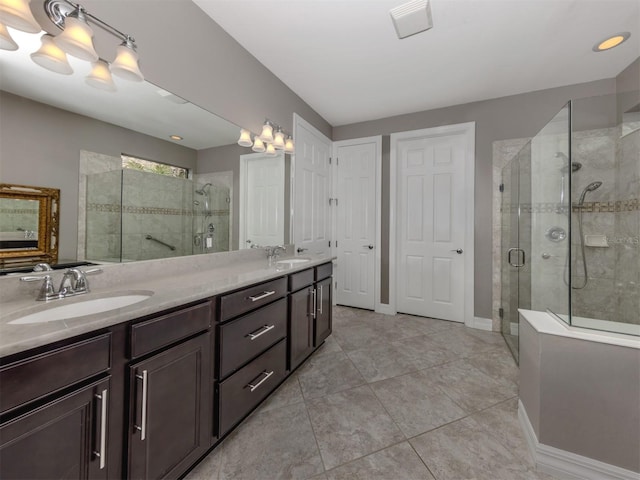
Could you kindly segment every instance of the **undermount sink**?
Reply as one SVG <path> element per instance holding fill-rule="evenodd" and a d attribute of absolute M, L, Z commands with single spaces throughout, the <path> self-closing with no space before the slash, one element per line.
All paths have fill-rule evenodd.
<path fill-rule="evenodd" d="M 306 263 L 310 261 L 310 259 L 308 258 L 293 258 L 289 259 L 278 260 L 275 264 L 286 265 L 293 265 L 297 264 Z"/>
<path fill-rule="evenodd" d="M 146 300 L 152 296 L 153 292 L 146 291 L 142 292 L 129 293 L 77 301 L 73 303 L 62 303 L 50 308 L 45 308 L 34 313 L 17 318 L 8 322 L 10 324 L 33 324 L 64 320 L 105 312 L 132 305 Z M 63 298 L 60 302 L 66 302 Z"/>

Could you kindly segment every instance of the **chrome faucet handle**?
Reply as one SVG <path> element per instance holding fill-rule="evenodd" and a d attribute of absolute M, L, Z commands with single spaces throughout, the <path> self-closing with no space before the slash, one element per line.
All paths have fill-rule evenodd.
<path fill-rule="evenodd" d="M 44 301 L 49 300 L 53 298 L 57 298 L 57 294 L 55 291 L 52 281 L 52 278 L 49 274 L 44 276 L 25 276 L 20 278 L 20 281 L 26 282 L 43 281 L 43 282 L 37 297 L 36 300 L 40 301 Z"/>
<path fill-rule="evenodd" d="M 77 269 L 67 269 L 64 273 L 58 289 L 58 296 L 63 297 L 74 293 L 77 281 Z"/>
<path fill-rule="evenodd" d="M 102 273 L 104 271 L 100 268 L 90 269 L 85 271 L 75 268 L 69 270 L 74 276 L 75 286 L 74 284 L 73 289 L 74 293 L 85 293 L 89 292 L 89 284 L 86 277 L 88 275 L 93 275 Z"/>
<path fill-rule="evenodd" d="M 53 269 L 48 263 L 44 262 L 43 263 L 39 263 L 34 266 L 33 271 L 33 272 L 52 271 Z"/>

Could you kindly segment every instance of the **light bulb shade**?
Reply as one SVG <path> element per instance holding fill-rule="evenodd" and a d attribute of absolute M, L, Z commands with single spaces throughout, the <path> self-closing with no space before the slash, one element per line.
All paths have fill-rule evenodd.
<path fill-rule="evenodd" d="M 285 142 L 285 149 L 284 147 L 285 153 L 292 154 L 294 153 L 294 145 L 293 140 L 291 136 L 288 136 Z"/>
<path fill-rule="evenodd" d="M 241 146 L 246 147 L 250 147 L 254 144 L 253 143 L 251 139 L 251 135 L 249 131 L 244 129 L 241 129 L 240 137 L 239 138 L 237 143 Z"/>
<path fill-rule="evenodd" d="M 56 73 L 68 75 L 74 72 L 68 61 L 66 54 L 56 45 L 52 36 L 48 34 L 43 34 L 41 38 L 41 45 L 40 49 L 30 55 L 31 59 L 37 64 L 46 69 Z"/>
<path fill-rule="evenodd" d="M 140 82 L 144 80 L 144 77 L 139 68 L 138 60 L 139 58 L 137 53 L 125 43 L 117 47 L 117 57 L 111 65 L 111 69 L 112 73 L 124 79 L 131 81 L 136 81 Z"/>
<path fill-rule="evenodd" d="M 277 153 L 275 149 L 273 144 L 269 143 L 266 147 L 266 155 L 273 156 L 275 156 Z"/>
<path fill-rule="evenodd" d="M 0 49 L 14 51 L 18 49 L 18 46 L 11 36 L 9 32 L 4 24 L 0 23 Z"/>
<path fill-rule="evenodd" d="M 267 122 L 263 125 L 262 133 L 260 134 L 260 138 L 263 142 L 272 143 L 274 139 L 273 136 L 273 128 L 271 124 Z"/>
<path fill-rule="evenodd" d="M 57 46 L 70 55 L 87 61 L 96 62 L 99 57 L 93 45 L 93 31 L 86 21 L 80 19 L 72 14 L 66 17 L 64 23 L 64 31 L 54 38 Z"/>
<path fill-rule="evenodd" d="M 34 17 L 29 6 L 30 0 L 0 0 L 0 23 L 24 32 L 31 33 L 39 33 L 42 29 Z"/>
<path fill-rule="evenodd" d="M 261 141 L 259 137 L 255 137 L 252 149 L 254 152 L 261 153 L 265 152 L 265 146 L 263 142 Z"/>
<path fill-rule="evenodd" d="M 281 129 L 277 129 L 279 130 L 275 133 L 274 138 L 273 145 L 275 149 L 284 149 L 285 147 L 285 141 L 284 134 Z"/>
<path fill-rule="evenodd" d="M 107 62 L 101 59 L 92 64 L 92 69 L 89 75 L 85 78 L 85 82 L 92 87 L 102 90 L 112 92 L 116 92 L 116 87 L 111 75 Z"/>

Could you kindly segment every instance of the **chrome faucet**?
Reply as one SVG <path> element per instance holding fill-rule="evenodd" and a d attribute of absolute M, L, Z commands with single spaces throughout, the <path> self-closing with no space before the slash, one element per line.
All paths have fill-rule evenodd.
<path fill-rule="evenodd" d="M 275 259 L 277 259 L 280 253 L 286 251 L 286 247 L 285 247 L 281 245 L 278 245 L 274 246 L 268 246 L 264 247 L 266 252 L 267 252 L 267 257 L 269 260 L 269 262 L 271 262 Z"/>
<path fill-rule="evenodd" d="M 60 299 L 72 296 L 88 293 L 90 290 L 86 275 L 89 275 L 102 273 L 102 269 L 99 268 L 83 271 L 77 268 L 71 268 L 64 272 L 58 291 L 56 292 L 52 282 L 52 275 L 38 276 L 26 276 L 19 279 L 24 282 L 43 281 L 42 285 L 38 294 L 36 300 L 41 301 L 47 301 L 56 299 Z"/>

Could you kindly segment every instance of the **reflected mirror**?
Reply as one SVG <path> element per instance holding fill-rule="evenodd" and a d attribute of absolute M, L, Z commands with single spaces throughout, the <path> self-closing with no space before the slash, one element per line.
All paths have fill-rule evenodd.
<path fill-rule="evenodd" d="M 251 149 L 237 146 L 239 127 L 149 82 L 126 82 L 115 78 L 117 92 L 98 91 L 83 81 L 90 69 L 90 63 L 68 57 L 75 74 L 60 75 L 39 67 L 28 56 L 40 46 L 40 34 L 28 34 L 12 30 L 11 34 L 20 47 L 17 51 L 0 50 L 0 117 L 3 121 L 2 149 L 8 180 L 16 183 L 46 185 L 61 188 L 63 215 L 60 220 L 60 256 L 66 260 L 129 261 L 239 249 L 240 224 L 247 225 L 239 207 L 240 156 L 251 153 Z M 287 193 L 284 208 L 288 218 L 278 226 L 283 230 L 278 237 L 289 242 L 291 210 Z M 129 168 L 122 166 L 126 156 L 158 165 L 155 169 Z M 187 169 L 186 177 L 171 177 L 162 172 L 177 167 Z M 289 158 L 286 154 L 285 185 L 289 185 Z M 31 224 L 20 228 L 36 231 Z"/>

